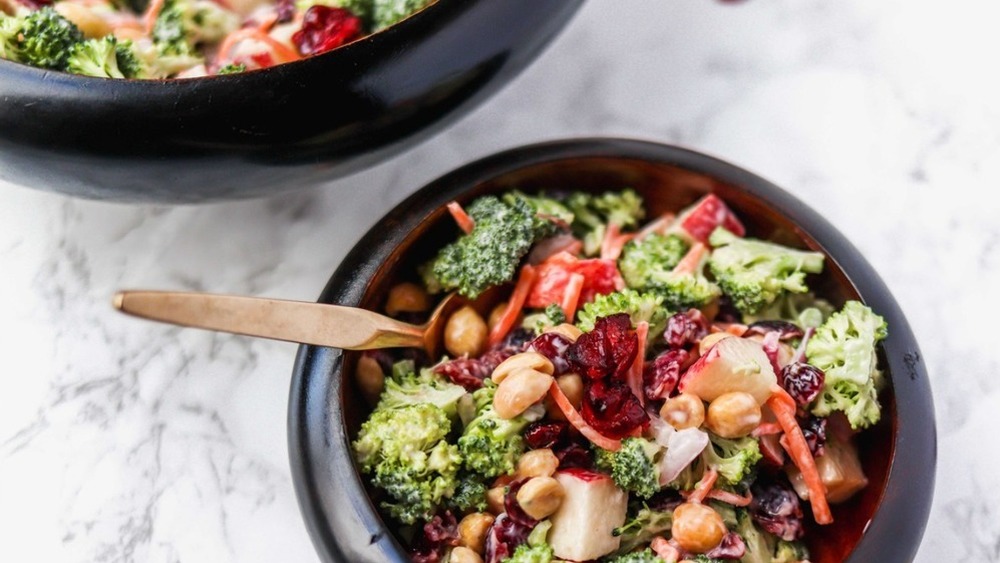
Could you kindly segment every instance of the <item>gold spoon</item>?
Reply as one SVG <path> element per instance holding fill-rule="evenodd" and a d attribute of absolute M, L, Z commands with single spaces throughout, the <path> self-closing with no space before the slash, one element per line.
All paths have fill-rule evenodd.
<path fill-rule="evenodd" d="M 428 321 L 421 325 L 405 323 L 365 309 L 318 303 L 252 297 L 197 293 L 161 291 L 129 291 L 116 292 L 113 302 L 116 309 L 133 316 L 177 325 L 306 344 L 354 350 L 400 347 L 421 347 L 433 358 L 439 353 L 445 320 L 466 301 L 453 293 L 446 296 L 432 313 Z"/>

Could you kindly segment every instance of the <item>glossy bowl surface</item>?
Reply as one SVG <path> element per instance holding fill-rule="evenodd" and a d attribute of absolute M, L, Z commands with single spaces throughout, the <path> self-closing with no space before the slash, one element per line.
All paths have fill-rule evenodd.
<path fill-rule="evenodd" d="M 188 202 L 271 194 L 346 175 L 376 163 L 424 139 L 486 99 L 532 61 L 575 13 L 583 0 L 441 0 L 386 30 L 327 53 L 269 69 L 219 77 L 157 81 L 100 79 L 47 71 L 0 60 L 0 180 L 83 197 L 131 201 Z"/>
<path fill-rule="evenodd" d="M 883 395 L 883 421 L 862 435 L 859 446 L 870 486 L 847 503 L 834 506 L 835 524 L 808 530 L 814 563 L 911 561 L 920 542 L 932 500 L 936 453 L 934 414 L 927 376 L 916 341 L 901 310 L 880 278 L 858 251 L 819 214 L 773 184 L 745 170 L 709 156 L 673 146 L 621 139 L 580 139 L 518 148 L 469 164 L 427 185 L 382 218 L 343 261 L 320 297 L 320 301 L 376 309 L 389 286 L 454 234 L 454 226 L 443 205 L 454 198 L 464 203 L 481 194 L 513 188 L 524 190 L 603 190 L 633 187 L 646 198 L 650 216 L 678 209 L 710 191 L 719 194 L 745 222 L 751 235 L 819 250 L 827 255 L 826 275 L 817 291 L 835 303 L 860 298 L 887 319 L 889 331 L 880 360 L 891 386 Z M 356 470 L 349 446 L 368 410 L 349 375 L 356 355 L 326 348 L 301 346 L 294 369 L 289 408 L 289 439 L 292 470 L 300 505 L 316 547 L 325 561 L 379 562 L 408 560 L 367 494 L 365 481 Z"/>

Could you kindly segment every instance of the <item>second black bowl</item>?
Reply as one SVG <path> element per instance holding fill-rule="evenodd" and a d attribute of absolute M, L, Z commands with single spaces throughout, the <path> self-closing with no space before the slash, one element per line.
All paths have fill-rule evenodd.
<path fill-rule="evenodd" d="M 268 194 L 341 176 L 362 169 L 415 144 L 481 102 L 532 61 L 578 9 L 583 0 L 439 0 L 417 14 L 381 32 L 325 54 L 263 70 L 227 76 L 179 80 L 113 80 L 76 76 L 33 68 L 0 60 L 0 180 L 90 198 L 132 201 L 188 202 Z"/>

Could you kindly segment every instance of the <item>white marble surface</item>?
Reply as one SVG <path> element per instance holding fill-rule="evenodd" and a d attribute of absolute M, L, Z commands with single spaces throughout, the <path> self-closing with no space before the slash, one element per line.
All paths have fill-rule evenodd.
<path fill-rule="evenodd" d="M 902 304 L 923 347 L 935 394 L 940 445 L 935 504 L 918 561 L 1000 562 L 1000 450 L 995 443 L 1000 400 L 1000 364 L 989 315 L 997 315 L 996 287 L 1000 280 L 1000 195 L 1000 76 L 997 71 L 999 5 L 995 2 L 756 0 L 733 6 L 706 0 L 592 0 L 542 59 L 489 103 L 417 149 L 351 178 L 276 199 L 188 207 L 128 206 L 83 201 L 0 185 L 0 515 L 0 562 L 259 562 L 316 560 L 296 505 L 287 463 L 284 408 L 295 346 L 163 327 L 113 314 L 108 298 L 120 286 L 178 288 L 314 299 L 347 249 L 384 210 L 430 179 L 470 159 L 525 142 L 584 134 L 625 135 L 681 143 L 731 159 L 773 180 L 820 210 L 865 252 Z"/>

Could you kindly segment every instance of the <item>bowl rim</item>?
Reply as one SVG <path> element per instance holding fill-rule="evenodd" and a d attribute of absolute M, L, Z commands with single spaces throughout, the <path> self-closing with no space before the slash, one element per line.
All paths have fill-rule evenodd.
<path fill-rule="evenodd" d="M 4 74 L 4 66 L 11 72 L 20 72 L 26 77 L 33 77 L 38 80 L 52 80 L 54 75 L 70 82 L 116 84 L 121 84 L 121 89 L 136 89 L 180 84 L 198 87 L 207 82 L 233 82 L 252 77 L 270 76 L 276 74 L 273 69 L 282 68 L 293 68 L 307 61 L 320 58 L 324 59 L 343 58 L 355 56 L 356 51 L 367 49 L 376 50 L 381 49 L 401 34 L 406 32 L 419 22 L 438 16 L 446 18 L 456 10 L 460 10 L 476 0 L 433 0 L 432 2 L 392 25 L 359 38 L 327 52 L 264 68 L 226 75 L 213 75 L 179 78 L 159 78 L 155 79 L 95 77 L 36 67 L 27 64 L 0 58 L 0 77 Z"/>
<path fill-rule="evenodd" d="M 800 226 L 840 268 L 859 295 L 887 320 L 891 335 L 882 343 L 893 388 L 896 407 L 894 447 L 885 486 L 875 512 L 847 561 L 911 561 L 917 552 L 928 518 L 933 494 L 937 447 L 932 397 L 926 370 L 915 338 L 899 306 L 875 270 L 845 236 L 816 211 L 776 185 L 739 166 L 707 154 L 679 146 L 643 140 L 608 137 L 592 137 L 550 141 L 511 148 L 470 162 L 424 185 L 377 221 L 344 258 L 319 297 L 319 302 L 356 306 L 361 302 L 369 282 L 387 256 L 431 212 L 483 182 L 517 170 L 567 159 L 604 158 L 647 161 L 675 166 L 711 176 L 750 194 Z M 403 550 L 384 526 L 355 467 L 339 401 L 326 399 L 340 397 L 341 350 L 302 345 L 298 350 L 291 382 L 288 419 L 289 453 L 293 480 L 300 508 L 316 550 L 328 561 L 408 561 Z M 337 482 L 316 482 L 316 464 L 331 461 L 317 458 L 317 449 L 334 445 Z M 877 540 L 892 537 L 893 551 Z"/>

